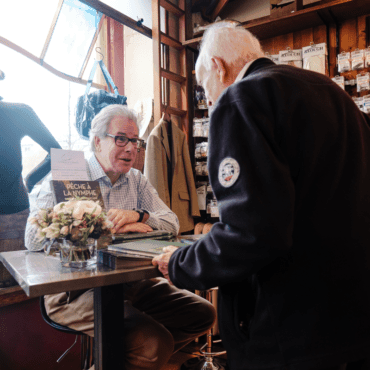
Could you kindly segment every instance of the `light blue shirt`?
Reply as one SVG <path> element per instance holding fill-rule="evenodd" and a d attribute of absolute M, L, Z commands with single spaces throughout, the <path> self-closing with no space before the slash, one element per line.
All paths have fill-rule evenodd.
<path fill-rule="evenodd" d="M 168 231 L 177 235 L 179 230 L 179 222 L 175 213 L 171 211 L 159 197 L 157 192 L 144 175 L 138 170 L 132 169 L 127 173 L 120 176 L 113 186 L 110 180 L 93 154 L 86 162 L 88 177 L 99 182 L 100 187 L 106 211 L 113 209 L 120 209 L 131 210 L 135 208 L 143 209 L 149 212 L 149 217 L 146 223 L 154 229 L 159 229 Z M 41 185 L 34 188 L 30 195 L 30 217 L 35 216 L 39 210 L 53 207 L 55 204 L 52 191 L 50 184 L 52 178 L 51 173 L 46 176 Z M 28 222 L 27 222 L 25 234 L 25 245 L 27 249 L 35 251 L 42 249 L 42 245 L 36 236 L 37 228 Z"/>

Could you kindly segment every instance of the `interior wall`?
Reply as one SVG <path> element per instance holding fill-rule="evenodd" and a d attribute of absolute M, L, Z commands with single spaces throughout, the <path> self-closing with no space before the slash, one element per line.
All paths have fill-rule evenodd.
<path fill-rule="evenodd" d="M 138 101 L 148 98 L 154 98 L 153 78 L 153 50 L 152 39 L 149 38 L 127 27 L 124 27 L 124 70 L 125 94 L 127 98 L 128 107 L 133 108 Z"/>

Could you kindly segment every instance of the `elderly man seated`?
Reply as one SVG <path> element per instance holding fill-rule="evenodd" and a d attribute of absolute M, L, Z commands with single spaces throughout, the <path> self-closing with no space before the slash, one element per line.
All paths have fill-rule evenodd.
<path fill-rule="evenodd" d="M 132 169 L 138 149 L 142 142 L 138 137 L 137 114 L 126 106 L 118 105 L 110 105 L 102 110 L 93 120 L 90 135 L 90 143 L 93 154 L 87 161 L 88 178 L 99 182 L 108 217 L 113 223 L 113 232 L 119 233 L 128 232 L 146 232 L 155 229 L 161 229 L 177 234 L 179 229 L 178 217 L 164 204 L 153 187 L 140 171 Z M 170 356 L 195 338 L 205 333 L 215 323 L 215 310 L 210 303 L 189 291 L 177 289 L 163 278 L 156 278 L 131 284 L 125 291 L 125 358 L 125 369 L 161 369 L 167 362 Z M 63 293 L 45 296 L 45 303 L 48 314 L 54 321 L 94 336 L 93 290 L 88 290 L 79 295 Z M 30 218 L 41 208 L 53 207 L 54 203 L 50 184 L 51 174 L 44 179 L 41 187 L 34 189 L 32 197 L 36 199 L 31 206 Z M 26 247 L 30 250 L 39 250 L 43 247 L 37 239 L 35 227 L 28 222 L 26 229 Z"/>

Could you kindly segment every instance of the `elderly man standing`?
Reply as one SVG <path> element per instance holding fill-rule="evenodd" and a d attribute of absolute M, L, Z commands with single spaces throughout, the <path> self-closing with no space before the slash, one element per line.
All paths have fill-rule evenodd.
<path fill-rule="evenodd" d="M 162 229 L 177 234 L 179 227 L 177 217 L 162 201 L 155 190 L 141 172 L 132 168 L 138 149 L 142 142 L 138 137 L 137 114 L 126 106 L 118 105 L 110 105 L 102 110 L 93 120 L 90 135 L 90 143 L 93 154 L 87 162 L 88 177 L 99 182 L 104 202 L 109 218 L 114 223 L 113 232 L 120 233 L 132 231 L 145 232 L 155 229 Z M 125 291 L 125 354 L 125 369 L 161 369 L 173 353 L 177 351 L 195 338 L 203 334 L 215 323 L 215 310 L 209 302 L 187 291 L 180 290 L 171 285 L 163 277 L 130 284 Z M 76 294 L 70 292 L 45 296 L 45 304 L 48 314 L 54 321 L 94 336 L 93 289 Z M 54 206 L 50 182 L 52 176 L 48 174 L 39 189 L 35 189 L 31 195 L 35 200 L 31 209 L 30 217 L 40 209 Z M 36 237 L 36 230 L 28 221 L 26 231 L 26 246 L 30 251 L 43 249 Z"/>
<path fill-rule="evenodd" d="M 370 350 L 370 167 L 370 120 L 356 106 L 349 95 L 324 75 L 285 65 L 276 65 L 265 57 L 258 40 L 242 27 L 226 22 L 221 22 L 208 29 L 204 35 L 196 67 L 196 79 L 204 87 L 209 103 L 213 108 L 210 120 L 208 166 L 211 185 L 218 201 L 220 220 L 202 240 L 174 251 L 174 246 L 154 261 L 177 287 L 191 289 L 206 289 L 219 286 L 218 316 L 223 343 L 226 348 L 230 369 L 278 370 L 344 369 L 350 363 L 369 369 L 365 362 Z"/>

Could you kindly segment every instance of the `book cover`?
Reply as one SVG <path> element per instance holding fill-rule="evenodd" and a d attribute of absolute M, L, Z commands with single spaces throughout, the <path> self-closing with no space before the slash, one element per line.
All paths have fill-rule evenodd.
<path fill-rule="evenodd" d="M 111 250 L 103 249 L 98 251 L 97 256 L 97 261 L 99 264 L 103 264 L 113 269 L 119 269 L 139 267 L 144 266 L 148 266 L 152 265 L 152 257 L 138 256 L 131 255 L 124 253 Z"/>
<path fill-rule="evenodd" d="M 163 253 L 163 248 L 171 245 L 180 247 L 185 246 L 190 244 L 186 243 L 174 242 L 163 240 L 145 239 L 136 241 L 117 244 L 113 244 L 108 246 L 108 250 L 123 252 L 129 254 L 139 256 L 143 256 L 154 257 L 159 254 Z"/>
<path fill-rule="evenodd" d="M 95 201 L 99 201 L 100 206 L 104 209 L 104 204 L 99 183 L 96 181 L 87 181 L 59 180 L 51 180 L 51 186 L 54 195 L 54 199 L 56 203 L 65 202 L 78 197 L 79 198 L 91 200 Z"/>

